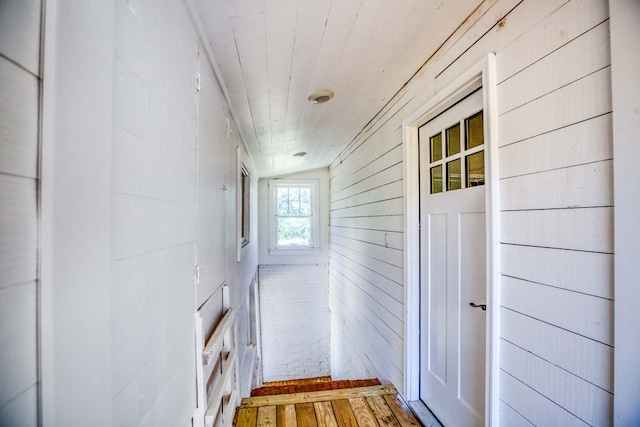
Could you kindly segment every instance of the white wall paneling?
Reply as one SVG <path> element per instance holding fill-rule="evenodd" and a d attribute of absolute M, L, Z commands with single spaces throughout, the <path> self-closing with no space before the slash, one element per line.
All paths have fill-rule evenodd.
<path fill-rule="evenodd" d="M 616 348 L 614 370 L 614 423 L 623 427 L 640 424 L 640 413 L 637 409 L 637 403 L 640 399 L 640 368 L 637 362 L 640 345 L 640 331 L 636 326 L 640 320 L 636 303 L 640 300 L 640 289 L 637 285 L 638 263 L 640 256 L 640 242 L 637 237 L 640 233 L 637 214 L 640 209 L 640 199 L 636 183 L 640 177 L 636 164 L 640 154 L 640 149 L 637 142 L 640 131 L 638 116 L 640 109 L 640 92 L 634 72 L 640 67 L 640 53 L 636 47 L 640 41 L 640 30 L 637 24 L 640 19 L 640 3 L 630 0 L 609 2 L 611 17 L 611 47 L 612 69 L 613 123 L 615 226 L 615 272 L 615 342 Z"/>
<path fill-rule="evenodd" d="M 37 396 L 38 390 L 37 383 L 38 379 L 37 324 L 37 287 L 35 279 L 23 283 L 0 286 L 0 339 L 5 349 L 0 356 L 0 368 L 3 372 L 0 390 L 0 425 L 23 425 L 36 426 L 38 417 Z"/>
<path fill-rule="evenodd" d="M 345 273 L 350 269 L 375 270 L 373 259 L 396 263 L 377 246 L 386 232 L 409 240 L 415 226 L 407 196 L 418 190 L 409 183 L 405 194 L 396 189 L 394 151 L 403 136 L 396 131 L 414 111 L 472 67 L 489 52 L 495 52 L 497 88 L 494 95 L 500 114 L 497 121 L 499 153 L 500 202 L 500 235 L 502 256 L 495 261 L 510 286 L 495 298 L 507 297 L 510 306 L 518 305 L 521 310 L 533 310 L 533 300 L 551 298 L 558 307 L 527 316 L 504 307 L 502 314 L 530 320 L 518 332 L 530 339 L 525 348 L 552 365 L 557 364 L 611 392 L 613 265 L 613 166 L 608 13 L 607 2 L 599 0 L 502 1 L 482 3 L 443 44 L 331 164 L 332 235 L 331 289 L 341 285 L 342 276 L 360 285 L 365 280 L 362 274 Z M 502 420 L 494 419 L 492 423 L 526 420 L 529 407 L 540 413 L 558 397 L 555 390 L 539 389 L 538 407 L 525 402 L 527 393 L 507 378 L 500 381 L 510 387 L 494 401 L 493 413 L 497 415 L 497 405 L 506 408 Z M 339 372 L 380 372 L 370 363 L 368 349 L 375 341 L 365 341 L 352 358 L 344 357 L 345 367 L 338 366 L 341 358 L 334 356 L 332 370 Z M 353 336 L 367 336 L 359 327 L 365 318 L 332 297 L 333 317 L 347 323 L 334 326 L 334 330 L 356 331 Z M 585 353 L 580 360 L 589 360 L 587 365 L 576 364 L 531 334 L 546 323 L 552 323 L 542 331 L 549 340 L 549 330 L 561 331 L 564 354 Z M 395 197 L 405 197 L 408 216 L 406 226 L 399 223 L 405 217 L 383 216 L 369 209 Z M 609 420 L 612 400 L 605 397 L 599 401 L 593 420 Z M 572 311 L 578 300 L 591 307 L 598 321 L 580 327 L 586 312 Z M 528 419 L 535 424 L 565 416 L 551 408 L 545 419 Z M 332 337 L 340 354 L 352 346 L 340 337 Z M 414 157 L 405 154 L 404 175 L 411 174 Z M 402 290 L 413 277 L 406 270 L 396 286 Z M 542 364 L 540 378 L 553 377 L 552 369 Z M 523 379 L 524 365 L 515 365 L 511 374 Z M 405 392 L 411 395 L 412 385 L 404 370 Z M 515 339 L 509 328 L 499 330 L 500 336 Z M 410 301 L 401 299 L 405 313 L 411 313 Z M 377 355 L 390 351 L 384 343 L 376 349 Z M 386 293 L 371 296 L 379 302 L 384 301 Z M 340 209 L 352 207 L 349 215 L 340 215 Z M 585 405 L 573 411 L 580 414 L 588 410 Z M 513 293 L 520 285 L 524 293 Z M 369 178 L 379 174 L 380 181 Z"/>
<path fill-rule="evenodd" d="M 41 2 L 36 0 L 21 2 L 3 2 L 0 7 L 0 240 L 0 345 L 3 349 L 0 359 L 0 369 L 3 373 L 0 379 L 0 425 L 37 426 L 40 415 L 38 397 L 40 391 L 38 302 L 40 291 L 38 262 L 39 250 L 39 182 L 40 81 L 40 50 Z"/>
<path fill-rule="evenodd" d="M 549 133 L 545 133 L 502 147 L 500 151 L 500 162 L 501 178 L 507 178 L 573 166 L 577 166 L 611 159 L 613 155 L 611 144 L 601 144 L 602 140 L 607 138 L 612 134 L 611 123 L 611 112 L 561 128 Z"/>
<path fill-rule="evenodd" d="M 47 3 L 44 71 L 49 78 L 43 92 L 43 247 L 48 248 L 43 253 L 43 418 L 46 425 L 74 425 L 90 419 L 97 425 L 189 425 L 195 408 L 195 357 L 194 312 L 198 305 L 194 276 L 196 244 L 206 258 L 200 275 L 210 284 L 198 294 L 200 303 L 227 279 L 231 303 L 246 310 L 245 296 L 257 267 L 257 243 L 248 246 L 242 263 L 236 262 L 235 241 L 237 147 L 244 144 L 236 129 L 227 130 L 228 106 L 211 58 L 201 57 L 202 91 L 197 93 L 199 22 L 180 0 L 154 4 L 119 2 L 103 10 L 100 6 L 75 7 L 66 2 Z M 12 166 L 20 164 L 28 152 L 17 148 L 8 151 Z M 24 88 L 25 100 L 32 97 L 32 84 L 20 83 Z M 211 228 L 202 227 L 212 217 Z M 256 193 L 257 178 L 251 183 Z"/>
<path fill-rule="evenodd" d="M 45 16 L 42 151 L 42 348 L 43 425 L 74 425 L 91 418 L 97 425 L 112 425 L 111 269 L 111 145 L 112 139 L 114 31 L 115 21 L 113 5 L 63 2 L 47 2 Z"/>
<path fill-rule="evenodd" d="M 41 24 L 42 2 L 38 0 L 31 0 L 27 1 L 5 1 L 0 6 L 0 51 L 3 57 L 7 58 L 33 75 L 39 75 L 41 52 L 40 48 L 41 36 Z"/>

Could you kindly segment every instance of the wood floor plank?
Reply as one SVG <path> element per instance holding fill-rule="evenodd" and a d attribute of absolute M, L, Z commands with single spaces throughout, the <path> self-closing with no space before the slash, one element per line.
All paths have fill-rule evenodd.
<path fill-rule="evenodd" d="M 334 413 L 333 408 L 330 401 L 325 401 L 323 402 L 316 402 L 313 404 L 315 410 L 318 427 L 338 427 Z"/>
<path fill-rule="evenodd" d="M 398 394 L 396 389 L 391 385 L 360 387 L 345 389 L 295 393 L 285 395 L 263 396 L 243 399 L 238 411 L 234 427 L 421 427 L 420 423 Z M 352 382 L 354 386 L 359 382 Z"/>
<path fill-rule="evenodd" d="M 384 395 L 383 397 L 389 407 L 399 421 L 402 426 L 409 427 L 420 427 L 421 425 L 410 410 L 398 395 Z"/>
<path fill-rule="evenodd" d="M 289 404 L 287 405 L 277 405 L 276 410 L 277 415 L 276 417 L 277 423 L 277 427 L 297 427 L 296 413 L 295 404 Z"/>
<path fill-rule="evenodd" d="M 265 406 L 257 409 L 257 420 L 256 427 L 276 427 L 276 406 Z"/>
<path fill-rule="evenodd" d="M 382 396 L 372 396 L 370 397 L 366 397 L 366 400 L 369 406 L 376 418 L 380 427 L 402 427 Z"/>
<path fill-rule="evenodd" d="M 300 403 L 295 405 L 296 411 L 297 427 L 318 427 L 317 425 L 315 411 L 313 403 Z"/>
<path fill-rule="evenodd" d="M 332 401 L 332 404 L 336 420 L 339 427 L 358 427 L 358 425 L 348 400 L 343 399 Z"/>
<path fill-rule="evenodd" d="M 256 427 L 257 417 L 257 408 L 240 408 L 238 411 L 237 419 L 236 423 L 236 427 Z"/>
<path fill-rule="evenodd" d="M 395 387 L 391 385 L 374 386 L 346 389 L 287 394 L 281 395 L 252 397 L 242 399 L 241 408 L 252 407 L 293 404 L 301 402 L 315 402 L 342 399 L 347 399 L 365 396 L 376 396 L 386 394 L 397 394 Z"/>
<path fill-rule="evenodd" d="M 356 420 L 359 427 L 378 427 L 378 426 L 373 414 L 372 414 L 366 401 L 364 397 L 350 398 L 349 401 L 351 408 Z"/>

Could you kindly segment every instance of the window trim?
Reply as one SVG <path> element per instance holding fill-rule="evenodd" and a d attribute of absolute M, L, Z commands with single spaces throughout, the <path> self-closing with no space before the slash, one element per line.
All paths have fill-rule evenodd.
<path fill-rule="evenodd" d="M 240 196 L 240 228 L 239 226 L 240 234 L 240 243 L 242 248 L 250 243 L 251 221 L 250 222 L 251 210 L 250 204 L 251 184 L 251 177 L 249 172 L 245 165 L 241 164 L 239 188 Z"/>
<path fill-rule="evenodd" d="M 319 230 L 320 226 L 319 189 L 319 180 L 311 179 L 270 179 L 268 183 L 269 193 L 269 255 L 314 255 L 320 253 L 320 234 Z M 311 235 L 312 245 L 298 248 L 290 246 L 284 247 L 278 247 L 277 242 L 277 227 L 276 204 L 276 188 L 280 186 L 309 186 L 312 190 Z"/>
<path fill-rule="evenodd" d="M 241 147 L 237 145 L 236 150 L 236 181 L 235 188 L 236 216 L 235 220 L 236 234 L 236 262 L 242 262 L 243 253 L 250 244 L 252 239 L 251 235 L 253 228 L 251 214 L 252 182 L 251 169 L 247 166 L 243 160 L 243 153 Z"/>

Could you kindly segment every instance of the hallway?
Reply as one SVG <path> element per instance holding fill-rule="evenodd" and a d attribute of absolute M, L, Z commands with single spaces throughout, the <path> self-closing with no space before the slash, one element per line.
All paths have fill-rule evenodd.
<path fill-rule="evenodd" d="M 640 120 L 640 87 L 635 70 L 640 69 L 640 1 L 634 0 L 374 0 L 263 1 L 237 0 L 120 0 L 97 2 L 70 0 L 0 0 L 0 346 L 0 426 L 80 426 L 201 427 L 221 414 L 225 427 L 233 425 L 236 406 L 242 405 L 238 425 L 352 426 L 403 425 L 402 406 L 394 400 L 395 393 L 425 422 L 417 405 L 427 405 L 446 426 L 640 425 L 639 311 L 640 203 Z M 377 378 L 382 385 L 351 384 L 369 391 L 289 390 L 304 402 L 262 396 L 240 402 L 264 382 L 321 376 L 337 379 Z M 450 408 L 451 401 L 470 408 L 468 423 Z M 474 92 L 481 103 L 458 111 Z"/>

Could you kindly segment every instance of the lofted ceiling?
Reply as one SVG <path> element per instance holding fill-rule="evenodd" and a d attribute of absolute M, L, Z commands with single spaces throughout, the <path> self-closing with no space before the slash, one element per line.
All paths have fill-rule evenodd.
<path fill-rule="evenodd" d="M 260 176 L 268 177 L 328 166 L 364 127 L 455 30 L 482 0 L 194 0 L 195 5 L 200 16 L 213 55 L 249 151 Z M 332 100 L 322 104 L 313 104 L 306 100 L 313 92 L 330 89 L 336 93 Z M 301 151 L 309 153 L 303 157 L 292 156 Z"/>

